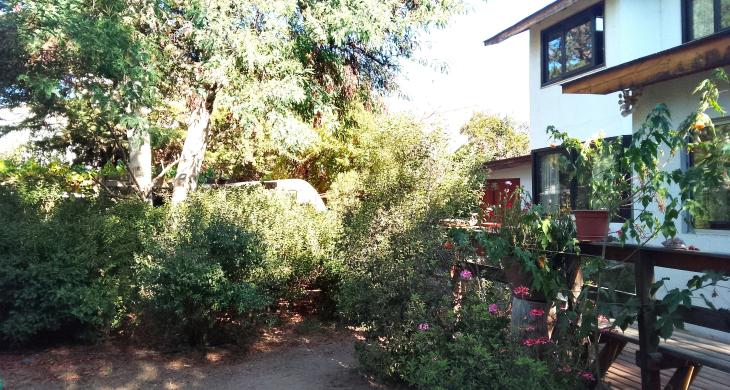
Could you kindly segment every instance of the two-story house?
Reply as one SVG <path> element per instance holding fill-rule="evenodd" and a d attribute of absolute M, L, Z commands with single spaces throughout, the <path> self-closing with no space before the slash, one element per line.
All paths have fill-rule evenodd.
<path fill-rule="evenodd" d="M 551 147 L 546 130 L 549 124 L 585 140 L 601 131 L 606 137 L 629 136 L 638 129 L 651 109 L 659 103 L 667 104 L 676 125 L 696 108 L 698 98 L 691 93 L 700 81 L 711 76 L 714 69 L 720 67 L 730 71 L 730 0 L 556 0 L 483 42 L 486 46 L 495 45 L 517 34 L 529 32 L 529 80 L 531 155 L 490 162 L 490 181 L 503 184 L 507 181 L 521 185 L 532 194 L 534 202 L 553 206 L 566 199 L 575 207 L 584 208 L 575 185 L 558 167 L 559 148 Z M 730 188 L 708 189 L 702 199 L 713 202 L 711 218 L 690 222 L 686 219 L 679 220 L 678 235 L 685 243 L 709 252 L 730 253 Z M 658 268 L 657 277 L 671 277 L 669 287 L 684 285 L 689 273 Z M 698 156 L 677 156 L 667 163 L 666 170 L 691 164 Z M 726 135 L 730 132 L 730 118 L 716 117 L 714 121 L 718 129 Z M 730 307 L 730 295 L 724 290 L 715 301 L 719 306 Z M 722 90 L 720 100 L 723 107 L 730 108 L 730 93 Z M 658 246 L 661 238 L 649 243 Z"/>

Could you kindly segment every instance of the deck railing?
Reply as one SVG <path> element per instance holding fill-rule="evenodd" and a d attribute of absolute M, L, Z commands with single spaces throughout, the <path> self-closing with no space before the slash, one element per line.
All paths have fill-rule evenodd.
<path fill-rule="evenodd" d="M 656 358 L 659 345 L 655 326 L 657 315 L 654 309 L 655 297 L 652 293 L 652 286 L 655 281 L 655 267 L 697 272 L 711 271 L 730 276 L 730 255 L 724 254 L 650 247 L 638 247 L 631 245 L 622 246 L 614 244 L 607 244 L 605 259 L 633 263 L 637 297 L 639 302 L 638 320 L 639 348 L 637 355 L 637 363 L 641 370 L 642 389 L 660 389 L 660 368 Z M 678 311 L 684 322 L 724 332 L 730 332 L 730 311 L 725 309 L 715 310 L 694 306 L 688 307 L 681 307 Z M 581 255 L 601 256 L 602 244 L 581 244 Z"/>
<path fill-rule="evenodd" d="M 609 260 L 633 263 L 636 293 L 639 303 L 638 318 L 639 348 L 637 355 L 637 363 L 640 368 L 642 389 L 660 389 L 660 370 L 661 366 L 657 360 L 659 344 L 655 326 L 657 318 L 654 303 L 656 299 L 652 291 L 652 286 L 655 282 L 655 267 L 659 267 L 694 272 L 712 271 L 730 276 L 730 254 L 709 253 L 705 252 L 630 245 L 607 244 L 605 258 Z M 715 310 L 696 306 L 678 308 L 677 313 L 687 323 L 723 332 L 730 332 L 730 310 L 724 309 Z M 491 265 L 479 264 L 480 274 L 489 279 L 501 282 L 507 282 L 501 268 Z M 602 244 L 592 243 L 584 243 L 580 245 L 580 256 L 601 256 L 603 252 Z"/>

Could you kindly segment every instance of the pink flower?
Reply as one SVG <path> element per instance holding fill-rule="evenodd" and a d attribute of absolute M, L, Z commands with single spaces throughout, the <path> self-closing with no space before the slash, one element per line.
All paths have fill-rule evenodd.
<path fill-rule="evenodd" d="M 583 371 L 579 373 L 579 377 L 584 380 L 589 381 L 594 381 L 595 379 L 593 373 L 592 373 L 589 371 Z"/>
<path fill-rule="evenodd" d="M 512 184 L 512 182 L 508 180 L 509 181 L 505 181 L 505 185 L 511 186 Z"/>
<path fill-rule="evenodd" d="M 418 325 L 418 329 L 421 331 L 427 331 L 431 328 L 430 327 L 428 323 L 422 323 Z"/>
<path fill-rule="evenodd" d="M 527 338 L 522 340 L 522 345 L 530 347 L 535 345 L 535 341 L 537 340 L 531 338 Z"/>
<path fill-rule="evenodd" d="M 524 286 L 519 286 L 513 289 L 513 293 L 517 296 L 521 298 L 523 298 L 528 295 L 529 295 L 530 291 L 528 287 Z"/>
<path fill-rule="evenodd" d="M 540 345 L 544 345 L 552 343 L 552 339 L 551 341 L 548 337 L 541 337 L 537 339 L 536 340 L 536 344 Z"/>
<path fill-rule="evenodd" d="M 498 313 L 498 308 L 497 304 L 493 304 L 495 303 L 488 305 L 488 310 L 490 314 L 494 314 Z"/>
<path fill-rule="evenodd" d="M 472 278 L 472 272 L 471 272 L 468 270 L 462 270 L 460 274 L 460 278 L 464 280 L 468 280 Z"/>
<path fill-rule="evenodd" d="M 539 317 L 544 315 L 544 310 L 538 309 L 533 309 L 529 312 L 530 316 L 536 317 Z"/>
<path fill-rule="evenodd" d="M 544 345 L 552 343 L 552 339 L 551 341 L 548 337 L 541 337 L 539 338 L 534 338 L 536 339 L 531 338 L 523 339 L 522 341 L 522 345 L 530 347 L 532 346 L 539 345 Z"/>

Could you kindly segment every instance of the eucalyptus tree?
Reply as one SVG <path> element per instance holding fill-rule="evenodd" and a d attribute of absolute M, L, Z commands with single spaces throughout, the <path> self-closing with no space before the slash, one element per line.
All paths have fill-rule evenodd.
<path fill-rule="evenodd" d="M 158 180 L 175 168 L 172 202 L 180 202 L 195 188 L 202 170 L 208 144 L 223 132 L 233 140 L 254 139 L 254 150 L 258 139 L 267 139 L 273 151 L 303 165 L 308 160 L 304 152 L 335 136 L 347 142 L 347 111 L 354 102 L 369 104 L 382 92 L 393 88 L 399 58 L 412 56 L 418 44 L 418 33 L 426 28 L 444 25 L 451 14 L 461 9 L 460 0 L 423 1 L 401 0 L 237 0 L 29 0 L 10 3 L 6 17 L 15 22 L 25 62 L 11 89 L 21 91 L 22 98 L 33 106 L 39 128 L 54 113 L 69 119 L 65 125 L 107 160 L 121 161 L 135 182 L 139 193 L 146 197 L 158 181 L 151 179 L 151 156 L 167 166 L 158 168 Z M 177 147 L 180 152 L 178 160 L 169 151 Z"/>
<path fill-rule="evenodd" d="M 451 1 L 415 2 L 398 0 L 372 1 L 251 0 L 246 2 L 227 0 L 211 0 L 205 2 L 193 1 L 172 3 L 167 15 L 174 15 L 175 22 L 165 24 L 174 28 L 164 36 L 179 37 L 174 43 L 180 54 L 179 69 L 188 81 L 175 86 L 185 85 L 190 106 L 186 140 L 174 184 L 173 203 L 184 199 L 187 191 L 195 187 L 203 162 L 209 132 L 216 124 L 216 115 L 228 127 L 233 120 L 240 131 L 266 133 L 280 146 L 280 151 L 294 156 L 307 145 L 321 141 L 321 128 L 327 133 L 341 131 L 343 110 L 354 100 L 370 100 L 374 93 L 391 88 L 398 57 L 411 56 L 417 43 L 415 32 L 431 24 L 442 25 L 459 4 Z"/>
<path fill-rule="evenodd" d="M 131 22 L 138 19 L 139 5 L 121 0 L 82 1 L 76 0 L 10 2 L 0 15 L 0 19 L 5 31 L 12 32 L 10 47 L 0 52 L 0 62 L 7 64 L 13 76 L 2 79 L 3 105 L 11 107 L 26 103 L 32 110 L 32 114 L 21 126 L 46 134 L 39 143 L 42 149 L 75 153 L 74 162 L 87 167 L 98 169 L 119 164 L 125 165 L 138 195 L 145 200 L 152 190 L 149 124 L 144 114 L 148 107 L 155 104 L 158 74 L 153 62 L 155 46 L 149 44 L 138 23 Z M 123 148 L 125 137 L 128 147 Z"/>

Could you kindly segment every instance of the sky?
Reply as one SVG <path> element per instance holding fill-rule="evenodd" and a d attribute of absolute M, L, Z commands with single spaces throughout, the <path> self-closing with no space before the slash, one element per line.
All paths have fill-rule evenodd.
<path fill-rule="evenodd" d="M 454 17 L 446 28 L 432 30 L 422 35 L 423 45 L 411 60 L 401 61 L 402 72 L 399 78 L 400 94 L 389 96 L 385 102 L 390 112 L 407 112 L 433 125 L 443 127 L 450 136 L 453 149 L 465 141 L 457 131 L 476 110 L 502 115 L 506 114 L 526 124 L 529 118 L 528 61 L 528 33 L 522 33 L 496 45 L 484 46 L 483 41 L 546 5 L 552 0 L 465 0 L 471 11 L 466 14 Z M 448 71 L 442 72 L 437 69 L 443 63 Z M 431 66 L 421 65 L 424 60 Z"/>

